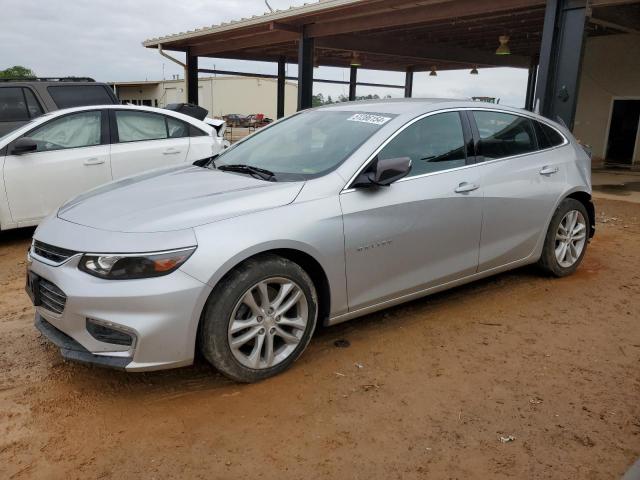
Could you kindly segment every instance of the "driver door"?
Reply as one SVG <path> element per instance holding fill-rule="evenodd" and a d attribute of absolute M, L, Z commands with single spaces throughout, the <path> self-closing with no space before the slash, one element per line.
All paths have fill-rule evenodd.
<path fill-rule="evenodd" d="M 109 149 L 103 130 L 103 114 L 99 109 L 79 112 L 55 118 L 25 135 L 38 143 L 37 151 L 18 155 L 10 153 L 13 145 L 9 145 L 4 167 L 5 186 L 12 219 L 20 226 L 34 225 L 69 199 L 89 189 L 111 181 Z"/>
<path fill-rule="evenodd" d="M 344 224 L 346 268 L 350 312 L 429 288 L 473 274 L 477 271 L 482 212 L 482 193 L 479 173 L 471 158 L 467 158 L 469 134 L 465 118 L 461 117 L 459 112 L 446 112 L 428 116 L 412 123 L 391 140 L 378 154 L 376 158 L 391 158 L 408 157 L 412 158 L 412 169 L 408 176 L 387 187 L 348 189 L 340 195 Z"/>

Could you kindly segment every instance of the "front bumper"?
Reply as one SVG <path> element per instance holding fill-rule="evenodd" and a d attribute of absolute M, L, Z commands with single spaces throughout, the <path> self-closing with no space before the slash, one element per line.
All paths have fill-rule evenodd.
<path fill-rule="evenodd" d="M 43 334 L 61 349 L 62 356 L 71 360 L 130 371 L 148 371 L 185 366 L 193 362 L 198 322 L 204 305 L 212 288 L 179 270 L 163 277 L 135 280 L 103 280 L 84 273 L 77 268 L 80 256 L 72 257 L 62 265 L 54 266 L 41 261 L 35 256 L 30 256 L 28 264 L 31 271 L 59 288 L 67 296 L 62 313 L 57 313 L 43 305 L 36 307 L 35 325 Z M 134 335 L 136 340 L 131 346 L 106 343 L 95 338 L 87 329 L 87 318 L 123 327 Z"/>
<path fill-rule="evenodd" d="M 131 357 L 124 357 L 101 355 L 95 355 L 90 352 L 75 340 L 59 330 L 43 318 L 40 314 L 36 312 L 34 324 L 37 329 L 50 341 L 60 348 L 61 354 L 65 359 L 98 366 L 124 370 L 131 361 Z"/>

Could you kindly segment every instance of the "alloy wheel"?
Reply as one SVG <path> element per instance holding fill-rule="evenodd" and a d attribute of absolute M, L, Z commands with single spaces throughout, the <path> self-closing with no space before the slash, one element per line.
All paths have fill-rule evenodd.
<path fill-rule="evenodd" d="M 582 213 L 577 210 L 572 210 L 567 212 L 559 224 L 555 240 L 555 253 L 556 259 L 559 265 L 564 268 L 568 268 L 574 265 L 580 257 L 584 249 L 587 236 L 587 223 Z"/>
<path fill-rule="evenodd" d="M 263 369 L 272 367 L 282 362 L 294 352 L 301 341 L 308 323 L 308 303 L 302 288 L 290 279 L 279 277 L 274 277 L 260 281 L 247 290 L 234 307 L 228 326 L 228 340 L 230 349 L 235 359 L 244 366 L 254 369 Z"/>

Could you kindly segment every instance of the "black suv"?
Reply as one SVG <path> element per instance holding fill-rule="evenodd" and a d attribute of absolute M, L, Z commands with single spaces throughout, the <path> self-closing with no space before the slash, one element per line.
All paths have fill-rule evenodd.
<path fill-rule="evenodd" d="M 67 77 L 69 78 L 42 78 L 22 80 L 0 79 L 0 137 L 46 112 L 60 109 L 80 106 L 118 104 L 118 100 L 113 91 L 109 86 L 103 83 L 98 83 L 89 78 Z"/>

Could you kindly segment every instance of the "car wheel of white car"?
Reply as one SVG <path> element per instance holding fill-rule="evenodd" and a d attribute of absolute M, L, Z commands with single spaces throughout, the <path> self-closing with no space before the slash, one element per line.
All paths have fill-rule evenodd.
<path fill-rule="evenodd" d="M 582 203 L 574 199 L 568 198 L 562 201 L 553 216 L 548 229 L 542 254 L 539 264 L 543 269 L 554 276 L 561 277 L 573 274 L 580 264 L 585 254 L 588 242 L 590 229 L 589 217 L 586 209 Z"/>
<path fill-rule="evenodd" d="M 248 260 L 228 274 L 211 293 L 201 320 L 199 343 L 201 350 L 206 359 L 225 375 L 237 381 L 246 382 L 256 382 L 279 373 L 289 367 L 303 352 L 310 340 L 317 321 L 317 296 L 312 280 L 300 266 L 290 260 L 271 254 L 267 254 Z"/>

